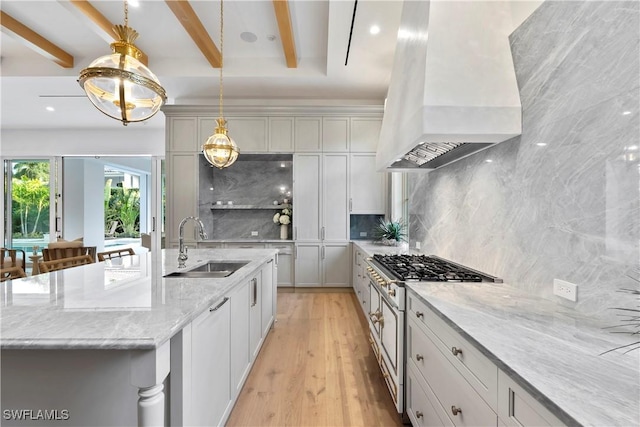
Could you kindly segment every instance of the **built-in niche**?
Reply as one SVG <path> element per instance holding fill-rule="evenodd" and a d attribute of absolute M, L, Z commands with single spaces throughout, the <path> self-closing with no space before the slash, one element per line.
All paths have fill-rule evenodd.
<path fill-rule="evenodd" d="M 233 165 L 222 170 L 211 166 L 201 154 L 199 161 L 199 215 L 205 226 L 210 239 L 280 239 L 280 225 L 273 222 L 274 215 L 281 212 L 283 208 L 290 207 L 292 196 L 293 175 L 292 170 L 293 162 L 291 154 L 241 154 Z M 291 237 L 291 231 L 289 226 L 289 240 Z"/>

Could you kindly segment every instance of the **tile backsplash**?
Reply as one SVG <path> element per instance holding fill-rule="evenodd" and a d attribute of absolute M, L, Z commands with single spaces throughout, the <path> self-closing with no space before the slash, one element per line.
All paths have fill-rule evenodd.
<path fill-rule="evenodd" d="M 523 111 L 522 135 L 428 174 L 409 173 L 411 248 L 420 241 L 423 252 L 435 254 L 502 278 L 507 284 L 519 287 L 593 315 L 606 323 L 611 322 L 616 313 L 609 308 L 620 306 L 637 307 L 637 299 L 617 291 L 621 288 L 638 288 L 640 253 L 640 165 L 639 160 L 640 106 L 640 23 L 638 2 L 548 1 L 543 3 L 510 37 Z M 560 300 L 551 293 L 554 277 L 579 284 L 577 303 Z"/>

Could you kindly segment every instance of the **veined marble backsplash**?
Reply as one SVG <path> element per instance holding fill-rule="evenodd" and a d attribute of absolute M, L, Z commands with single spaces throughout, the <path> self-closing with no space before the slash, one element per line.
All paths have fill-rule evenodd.
<path fill-rule="evenodd" d="M 616 321 L 617 312 L 612 307 L 637 307 L 638 299 L 617 290 L 640 287 L 640 168 L 638 147 L 640 143 L 640 23 L 638 2 L 548 1 L 543 3 L 510 37 L 523 111 L 523 134 L 429 174 L 409 173 L 411 247 L 419 240 L 422 252 L 438 255 L 502 278 L 505 282 L 601 318 L 604 326 Z M 554 277 L 579 284 L 577 303 L 562 300 L 551 293 Z"/>
<path fill-rule="evenodd" d="M 276 201 L 281 205 L 286 198 L 291 204 L 293 179 L 292 168 L 292 155 L 282 154 L 252 155 L 246 154 L 240 156 L 232 166 L 221 170 L 210 166 L 203 156 L 200 156 L 199 185 L 199 215 L 205 226 L 210 239 L 280 239 L 280 226 L 272 221 L 273 216 L 282 209 L 234 209 L 239 206 L 271 207 Z M 218 201 L 224 209 L 211 209 Z M 257 231 L 257 236 L 251 233 Z"/>

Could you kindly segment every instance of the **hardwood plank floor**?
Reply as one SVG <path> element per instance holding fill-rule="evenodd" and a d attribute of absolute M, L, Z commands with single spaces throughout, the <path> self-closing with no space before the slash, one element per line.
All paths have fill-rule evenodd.
<path fill-rule="evenodd" d="M 298 293 L 279 293 L 277 319 L 274 329 L 270 332 L 229 418 L 227 426 L 402 426 L 368 341 L 367 323 L 353 293 Z"/>

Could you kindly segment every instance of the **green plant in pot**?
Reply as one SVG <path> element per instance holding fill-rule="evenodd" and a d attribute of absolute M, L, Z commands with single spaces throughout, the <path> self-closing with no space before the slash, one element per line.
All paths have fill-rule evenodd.
<path fill-rule="evenodd" d="M 373 232 L 374 239 L 377 240 L 386 245 L 393 246 L 397 245 L 402 242 L 406 241 L 407 234 L 406 233 L 406 225 L 402 220 L 388 221 L 383 218 L 380 218 L 379 222 Z"/>

